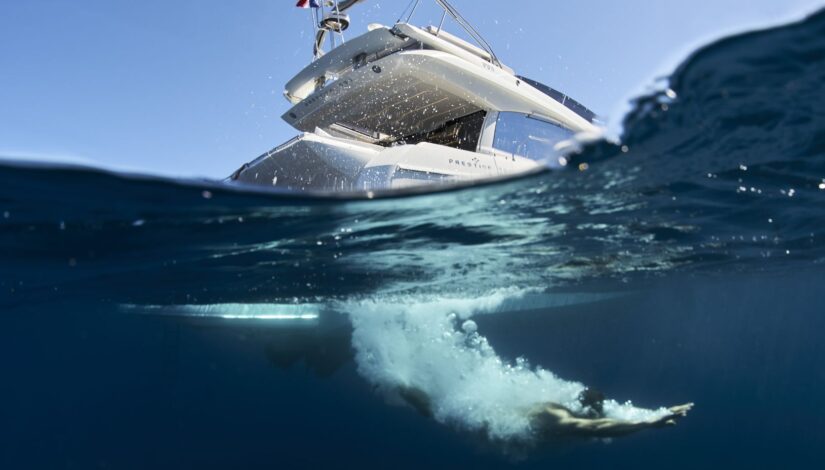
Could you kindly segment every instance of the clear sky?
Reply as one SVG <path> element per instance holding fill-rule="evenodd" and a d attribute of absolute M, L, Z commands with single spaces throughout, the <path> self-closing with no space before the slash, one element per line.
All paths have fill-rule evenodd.
<path fill-rule="evenodd" d="M 282 96 L 283 84 L 310 61 L 312 27 L 307 11 L 294 8 L 295 0 L 247 0 L 236 2 L 221 0 L 1 0 L 0 13 L 0 155 L 23 158 L 81 161 L 98 165 L 172 175 L 224 177 L 240 165 L 297 134 L 279 118 L 290 106 Z M 477 27 L 504 61 L 518 72 L 566 92 L 607 118 L 618 119 L 627 99 L 671 69 L 698 45 L 732 32 L 792 20 L 825 5 L 825 0 L 597 0 L 585 1 L 525 0 L 452 0 Z M 347 36 L 363 33 L 370 22 L 393 24 L 409 0 L 370 0 L 352 10 L 353 25 Z M 438 23 L 435 9 L 425 7 L 412 21 L 417 24 Z"/>

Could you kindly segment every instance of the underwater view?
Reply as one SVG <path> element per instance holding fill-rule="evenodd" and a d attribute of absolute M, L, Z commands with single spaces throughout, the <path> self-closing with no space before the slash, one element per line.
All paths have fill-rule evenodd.
<path fill-rule="evenodd" d="M 232 181 L 166 177 L 74 165 L 4 159 L 0 161 L 0 371 L 0 468 L 285 468 L 361 466 L 383 468 L 816 468 L 825 442 L 824 369 L 825 277 L 825 10 L 798 22 L 732 36 L 696 50 L 654 91 L 636 99 L 623 119 L 619 138 L 589 139 L 566 151 L 563 165 L 485 181 L 325 195 Z"/>

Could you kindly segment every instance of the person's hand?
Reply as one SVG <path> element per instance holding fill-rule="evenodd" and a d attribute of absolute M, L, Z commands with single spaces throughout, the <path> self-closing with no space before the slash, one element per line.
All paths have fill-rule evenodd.
<path fill-rule="evenodd" d="M 659 418 L 649 421 L 652 426 L 668 426 L 675 425 L 678 419 L 685 417 L 689 411 L 694 407 L 694 402 L 676 406 L 668 408 L 669 414 Z"/>

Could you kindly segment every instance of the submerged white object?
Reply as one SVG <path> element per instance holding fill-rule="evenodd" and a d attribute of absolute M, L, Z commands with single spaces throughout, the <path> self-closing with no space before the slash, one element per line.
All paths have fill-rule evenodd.
<path fill-rule="evenodd" d="M 511 69 L 501 64 L 490 49 L 482 49 L 432 26 L 425 30 L 403 22 L 390 28 L 372 23 L 368 32 L 321 55 L 286 84 L 284 95 L 294 106 L 281 117 L 302 134 L 238 169 L 230 180 L 307 191 L 369 191 L 466 180 L 492 178 L 529 171 L 541 166 L 565 166 L 564 154 L 576 134 L 598 132 L 593 113 L 566 96 L 539 83 L 515 74 Z"/>

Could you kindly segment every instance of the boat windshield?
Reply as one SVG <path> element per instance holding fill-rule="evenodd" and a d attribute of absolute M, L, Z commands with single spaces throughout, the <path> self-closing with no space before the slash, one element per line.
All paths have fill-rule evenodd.
<path fill-rule="evenodd" d="M 511 112 L 500 112 L 496 124 L 493 146 L 496 150 L 538 161 L 546 161 L 553 160 L 559 156 L 558 143 L 571 139 L 574 134 L 572 130 L 568 129 L 537 116 Z"/>
<path fill-rule="evenodd" d="M 574 112 L 581 117 L 592 123 L 595 121 L 596 117 L 595 113 L 577 101 L 566 95 L 550 87 L 539 82 L 523 76 L 517 76 L 517 77 L 563 105 Z"/>

